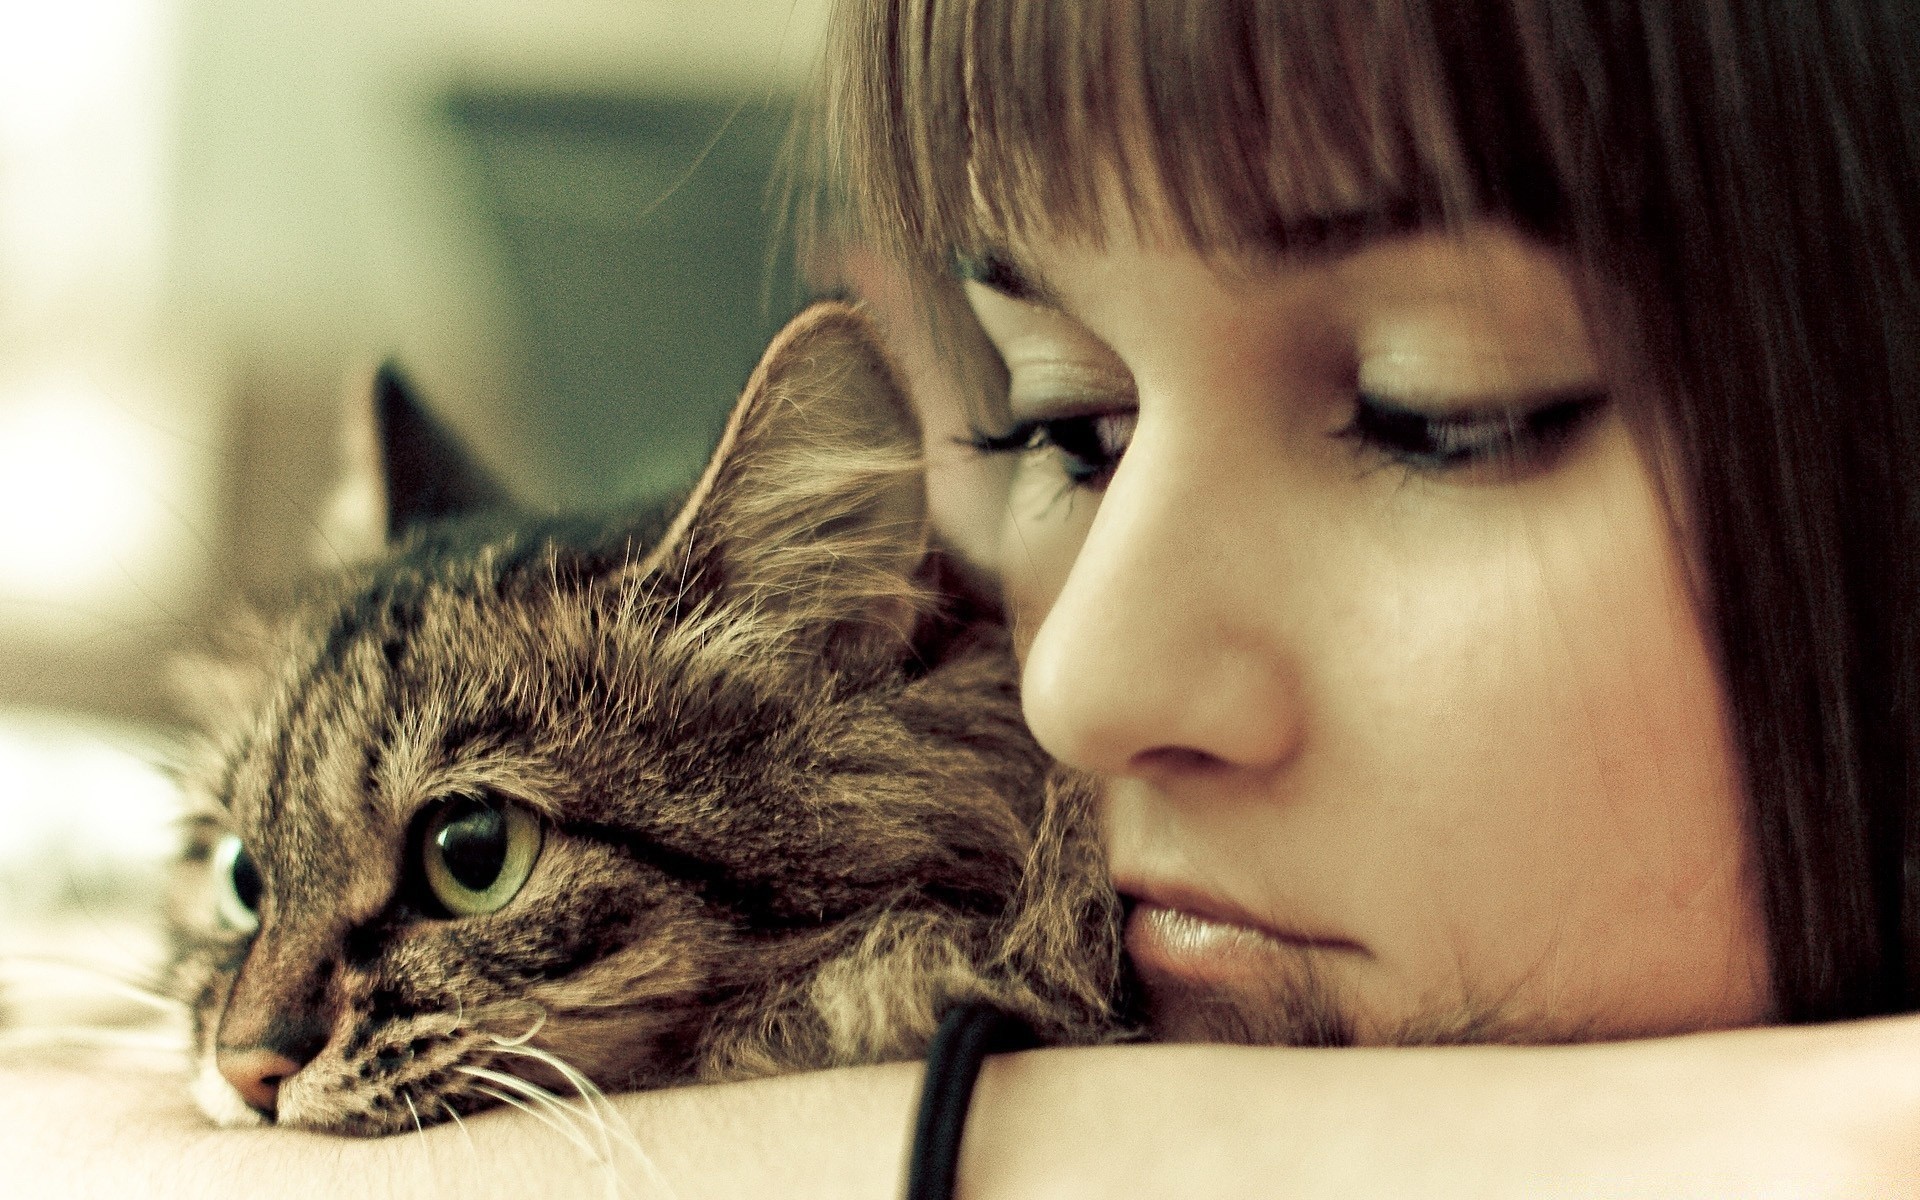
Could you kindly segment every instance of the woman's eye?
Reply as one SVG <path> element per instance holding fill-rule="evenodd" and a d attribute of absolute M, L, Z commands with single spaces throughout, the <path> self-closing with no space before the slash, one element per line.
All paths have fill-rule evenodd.
<path fill-rule="evenodd" d="M 460 794 L 439 802 L 424 827 L 420 845 L 421 865 L 430 896 L 451 916 L 474 916 L 498 911 L 515 897 L 529 877 L 543 845 L 542 821 L 523 805 L 489 793 L 478 795 Z"/>
<path fill-rule="evenodd" d="M 1071 486 L 1099 490 L 1106 486 L 1131 440 L 1137 414 L 1127 411 L 1037 419 L 1021 422 L 1000 434 L 975 429 L 964 442 L 978 452 L 988 454 L 1023 453 L 1051 453 L 1057 456 L 1061 471 Z"/>
<path fill-rule="evenodd" d="M 259 906 L 263 890 L 263 882 L 256 864 L 237 835 L 228 833 L 215 844 L 211 862 L 216 914 L 223 925 L 238 933 L 250 935 L 259 928 Z"/>
<path fill-rule="evenodd" d="M 1442 472 L 1477 466 L 1526 467 L 1560 447 L 1606 404 L 1605 393 L 1586 391 L 1536 399 L 1524 407 L 1443 415 L 1426 414 L 1374 396 L 1360 395 L 1350 422 L 1335 433 L 1394 463 L 1411 469 Z"/>

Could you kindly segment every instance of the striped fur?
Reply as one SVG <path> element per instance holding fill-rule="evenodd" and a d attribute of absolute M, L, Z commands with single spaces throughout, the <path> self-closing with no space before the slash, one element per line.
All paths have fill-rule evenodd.
<path fill-rule="evenodd" d="M 1027 1012 L 1062 1041 L 1104 1036 L 1116 962 L 1113 906 L 1085 826 L 1085 791 L 1057 781 L 1022 726 L 1005 631 L 953 601 L 927 544 L 915 427 L 855 310 L 817 306 L 771 348 L 692 499 L 674 518 L 534 522 L 487 514 L 413 528 L 384 558 L 321 583 L 269 635 L 252 696 L 210 740 L 176 898 L 174 985 L 193 1003 L 201 1105 L 219 1120 L 257 1120 L 210 1068 L 214 1041 L 239 1023 L 318 1048 L 278 1096 L 281 1123 L 348 1133 L 387 1133 L 492 1103 L 487 1070 L 558 1088 L 567 1081 L 520 1046 L 559 1057 L 604 1090 L 647 1087 L 915 1056 L 946 1000 L 987 995 Z M 543 817 L 545 847 L 525 890 L 494 915 L 438 920 L 410 901 L 419 812 L 437 797 L 478 786 L 518 799 Z M 240 834 L 266 879 L 261 929 L 249 940 L 212 919 L 209 849 L 228 830 Z"/>

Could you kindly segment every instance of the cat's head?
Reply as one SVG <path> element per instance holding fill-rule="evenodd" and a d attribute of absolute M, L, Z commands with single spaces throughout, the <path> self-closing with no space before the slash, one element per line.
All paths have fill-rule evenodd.
<path fill-rule="evenodd" d="M 1004 645 L 942 624 L 936 555 L 930 558 L 917 429 L 858 311 L 828 304 L 804 313 L 768 351 L 693 496 L 669 520 L 539 521 L 497 514 L 500 493 L 388 378 L 379 402 L 391 551 L 316 588 L 276 633 L 263 684 L 238 721 L 216 733 L 180 878 L 175 976 L 195 1012 L 196 1095 L 210 1115 L 356 1133 L 394 1132 L 516 1095 L 519 1079 L 565 1090 L 572 1069 L 608 1090 L 687 1078 L 715 1012 L 758 990 L 793 986 L 831 944 L 847 914 L 915 903 L 991 908 L 1012 889 L 1026 835 L 1014 807 L 1037 793 L 1043 762 L 1023 732 Z"/>

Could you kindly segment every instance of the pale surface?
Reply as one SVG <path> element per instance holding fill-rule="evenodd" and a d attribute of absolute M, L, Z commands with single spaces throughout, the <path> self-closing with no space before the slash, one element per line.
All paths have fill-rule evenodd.
<path fill-rule="evenodd" d="M 1308 1051 L 1157 1047 L 1042 1052 L 992 1062 L 978 1092 L 962 1161 L 963 1197 L 1319 1197 L 1409 1195 L 1440 1197 L 1920 1197 L 1920 1022 L 1903 1019 L 1820 1029 L 1756 1031 L 1625 1045 L 1543 1050 Z M 443 1195 L 469 1200 L 604 1194 L 608 1176 L 536 1123 L 497 1113 L 454 1126 L 368 1143 L 275 1131 L 215 1133 L 198 1120 L 168 1075 L 139 1069 L 98 1074 L 0 1069 L 0 1151 L 10 1162 L 10 1197 L 234 1196 Z M 894 1197 L 918 1070 L 910 1064 L 618 1099 L 617 1104 L 653 1166 L 620 1153 L 621 1194 L 632 1197 Z"/>

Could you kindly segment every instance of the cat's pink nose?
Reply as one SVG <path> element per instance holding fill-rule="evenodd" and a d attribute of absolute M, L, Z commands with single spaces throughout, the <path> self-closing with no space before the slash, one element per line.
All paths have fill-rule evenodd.
<path fill-rule="evenodd" d="M 253 1048 L 242 1050 L 219 1050 L 216 1055 L 217 1069 L 250 1106 L 268 1116 L 274 1115 L 280 1084 L 300 1069 L 301 1064 L 271 1049 Z"/>

